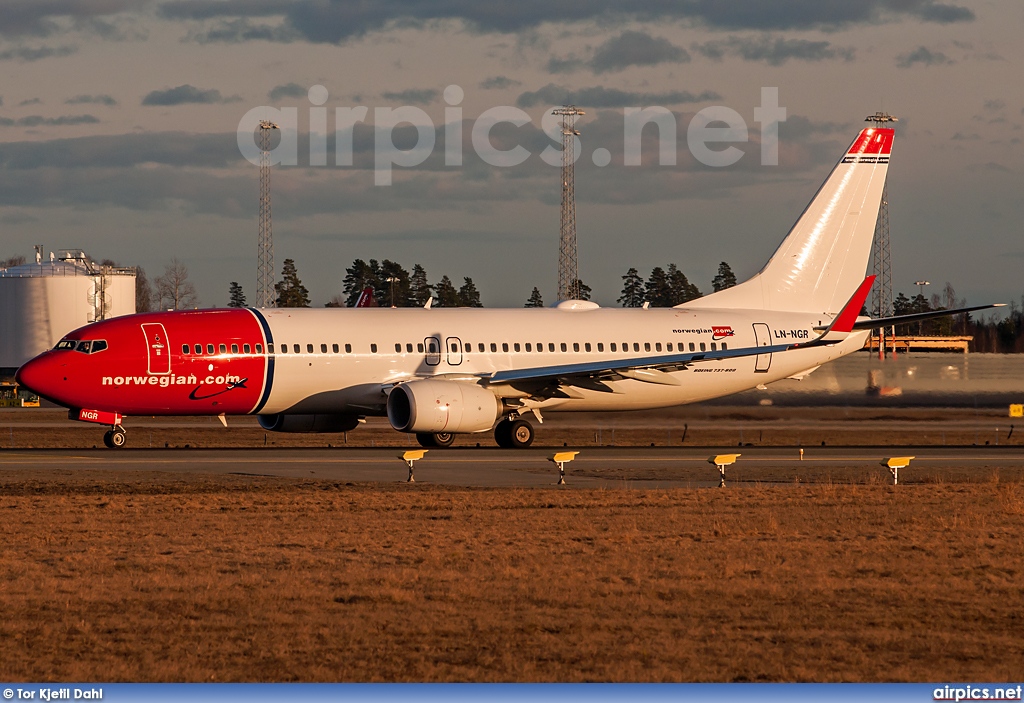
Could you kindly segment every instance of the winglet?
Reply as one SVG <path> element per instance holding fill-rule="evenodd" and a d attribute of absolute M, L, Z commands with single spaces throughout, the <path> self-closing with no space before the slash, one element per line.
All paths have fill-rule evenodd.
<path fill-rule="evenodd" d="M 856 321 L 866 301 L 876 277 L 870 274 L 865 279 L 830 326 L 828 331 L 847 333 L 851 332 Z"/>

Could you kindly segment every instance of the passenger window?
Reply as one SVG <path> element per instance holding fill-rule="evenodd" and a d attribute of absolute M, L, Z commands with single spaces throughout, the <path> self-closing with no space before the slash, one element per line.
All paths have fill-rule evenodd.
<path fill-rule="evenodd" d="M 345 353 L 351 353 L 352 349 L 351 344 L 345 344 Z"/>
<path fill-rule="evenodd" d="M 515 352 L 520 352 L 521 350 L 520 343 L 514 343 L 513 348 Z"/>
<path fill-rule="evenodd" d="M 716 344 L 717 343 L 713 342 L 711 344 L 711 349 L 712 351 L 716 351 L 717 349 Z"/>
<path fill-rule="evenodd" d="M 274 352 L 274 344 L 269 342 L 267 346 L 268 354 L 273 354 Z"/>
<path fill-rule="evenodd" d="M 694 350 L 695 352 L 695 344 L 692 342 L 690 342 L 689 345 L 689 351 L 693 352 Z"/>
<path fill-rule="evenodd" d="M 377 346 L 374 342 L 374 344 L 371 344 L 370 347 L 371 353 L 377 353 Z"/>
<path fill-rule="evenodd" d="M 616 352 L 617 350 L 617 344 L 615 343 L 610 343 L 610 351 L 612 352 Z"/>
<path fill-rule="evenodd" d="M 339 353 L 339 346 L 337 343 L 333 343 L 335 344 L 332 344 L 332 352 L 336 354 Z"/>
<path fill-rule="evenodd" d="M 590 352 L 591 350 L 591 343 L 585 343 L 584 348 L 586 352 Z"/>
<path fill-rule="evenodd" d="M 660 342 L 655 344 L 655 350 L 659 352 L 662 351 L 662 345 Z"/>
<path fill-rule="evenodd" d="M 416 348 L 418 353 L 423 353 L 424 349 L 424 348 L 422 343 L 418 343 Z"/>
<path fill-rule="evenodd" d="M 226 354 L 227 348 L 226 350 L 226 345 L 222 343 L 223 344 L 219 344 L 219 353 L 222 354 Z"/>
<path fill-rule="evenodd" d="M 327 345 L 326 343 L 323 343 L 320 345 L 321 353 L 326 354 L 328 350 Z"/>
<path fill-rule="evenodd" d="M 293 352 L 297 354 L 301 354 L 301 349 L 299 344 L 293 344 Z"/>
<path fill-rule="evenodd" d="M 202 354 L 202 345 L 198 344 L 197 344 L 195 345 L 194 346 L 194 354 L 198 355 Z"/>
<path fill-rule="evenodd" d="M 280 353 L 283 354 L 287 354 L 288 352 L 288 345 L 286 344 L 280 344 Z"/>
<path fill-rule="evenodd" d="M 566 352 L 567 350 L 567 344 L 563 342 L 561 343 L 560 344 L 560 348 L 562 352 Z"/>
<path fill-rule="evenodd" d="M 548 348 L 549 352 L 553 352 L 555 351 L 555 347 L 554 343 L 548 343 Z"/>
<path fill-rule="evenodd" d="M 401 353 L 402 346 L 401 343 L 396 343 L 395 346 L 394 344 L 396 353 Z"/>
<path fill-rule="evenodd" d="M 232 354 L 238 354 L 238 352 L 239 348 L 237 344 L 232 344 L 231 346 L 231 350 Z"/>
<path fill-rule="evenodd" d="M 256 344 L 255 347 L 255 351 L 258 355 L 263 353 L 263 349 L 262 344 Z"/>
<path fill-rule="evenodd" d="M 243 347 L 243 351 L 246 355 L 251 353 L 251 348 L 249 344 L 244 344 Z"/>
<path fill-rule="evenodd" d="M 478 343 L 478 351 L 481 353 L 485 352 L 485 347 L 484 343 Z"/>
<path fill-rule="evenodd" d="M 490 350 L 491 352 L 495 352 L 497 351 L 497 347 L 496 343 L 492 342 L 491 344 L 490 342 Z"/>
<path fill-rule="evenodd" d="M 311 355 L 314 351 L 314 347 L 312 343 L 306 345 L 307 353 Z"/>
<path fill-rule="evenodd" d="M 701 342 L 700 345 L 700 351 L 706 351 L 706 346 L 704 342 Z"/>
<path fill-rule="evenodd" d="M 412 353 L 413 349 L 413 345 L 411 343 L 407 343 L 406 345 L 406 349 L 407 353 Z"/>
<path fill-rule="evenodd" d="M 633 346 L 634 351 L 639 352 L 640 348 L 639 345 L 640 344 L 635 342 L 634 341 Z M 649 348 L 649 343 L 648 345 L 648 350 Z"/>
<path fill-rule="evenodd" d="M 597 343 L 597 351 L 600 352 L 604 352 L 604 344 L 602 343 Z"/>
<path fill-rule="evenodd" d="M 671 352 L 672 350 L 673 352 L 673 344 L 674 343 L 671 342 L 667 343 L 667 351 Z"/>
<path fill-rule="evenodd" d="M 576 343 L 573 343 L 573 348 L 574 352 L 579 352 L 580 350 L 580 346 L 578 342 L 574 342 Z"/>
<path fill-rule="evenodd" d="M 437 349 L 434 341 L 432 341 L 428 343 L 428 353 L 434 354 L 438 351 Z"/>
<path fill-rule="evenodd" d="M 651 345 L 649 342 L 645 342 L 647 343 L 644 343 L 644 349 L 646 352 L 650 352 L 651 350 Z"/>
<path fill-rule="evenodd" d="M 186 345 L 182 345 L 182 353 L 186 355 L 190 354 L 190 349 L 189 345 L 185 344 Z"/>
<path fill-rule="evenodd" d="M 724 341 L 721 345 L 721 349 L 723 350 L 727 350 L 728 348 L 726 343 Z"/>
<path fill-rule="evenodd" d="M 509 350 L 509 346 L 507 342 L 503 343 L 502 344 L 502 351 L 504 352 L 508 352 Z"/>
<path fill-rule="evenodd" d="M 527 352 L 531 352 L 532 350 L 532 344 L 530 343 L 525 343 L 525 351 Z"/>
<path fill-rule="evenodd" d="M 206 346 L 207 354 L 210 355 L 214 354 L 214 345 L 212 344 L 207 344 Z"/>

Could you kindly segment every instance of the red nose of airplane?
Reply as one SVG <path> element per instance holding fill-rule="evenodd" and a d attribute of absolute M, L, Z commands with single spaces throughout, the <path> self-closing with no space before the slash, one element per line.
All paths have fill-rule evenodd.
<path fill-rule="evenodd" d="M 49 353 L 45 353 L 35 358 L 30 360 L 20 367 L 16 373 L 15 378 L 17 383 L 43 397 L 53 400 L 54 396 L 53 391 L 57 390 L 62 371 L 60 362 Z"/>

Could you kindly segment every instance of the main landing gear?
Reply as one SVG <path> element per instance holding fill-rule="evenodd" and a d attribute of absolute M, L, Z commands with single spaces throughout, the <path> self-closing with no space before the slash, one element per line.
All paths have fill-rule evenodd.
<path fill-rule="evenodd" d="M 422 447 L 431 448 L 443 448 L 451 446 L 454 443 L 455 437 L 454 433 L 417 433 L 416 438 L 418 442 Z"/>
<path fill-rule="evenodd" d="M 126 433 L 124 429 L 121 425 L 114 426 L 104 434 L 103 439 L 105 446 L 109 448 L 122 448 L 126 442 Z"/>
<path fill-rule="evenodd" d="M 520 418 L 508 418 L 498 423 L 494 431 L 496 443 L 503 448 L 525 448 L 530 446 L 534 438 L 534 430 L 530 423 Z"/>

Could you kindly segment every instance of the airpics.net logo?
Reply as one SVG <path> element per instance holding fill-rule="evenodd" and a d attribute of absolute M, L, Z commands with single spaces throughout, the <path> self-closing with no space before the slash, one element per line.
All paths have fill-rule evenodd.
<path fill-rule="evenodd" d="M 413 168 L 424 163 L 435 151 L 439 131 L 432 117 L 423 108 L 407 105 L 398 107 L 374 107 L 372 116 L 374 185 L 391 186 L 394 167 Z M 702 165 L 717 168 L 732 166 L 747 154 L 735 145 L 750 142 L 750 129 L 743 115 L 727 106 L 709 106 L 698 111 L 685 126 L 686 146 L 692 156 Z M 271 122 L 280 132 L 280 141 L 268 152 L 270 165 L 299 166 L 298 140 L 300 108 L 261 106 L 248 110 L 238 123 L 237 142 L 242 156 L 254 165 L 260 165 L 262 151 L 257 139 L 261 121 Z M 642 165 L 642 134 L 646 126 L 653 123 L 657 132 L 659 166 L 676 166 L 679 129 L 675 113 L 663 106 L 623 107 L 622 161 L 624 166 Z M 491 132 L 500 123 L 521 127 L 532 124 L 535 118 L 521 108 L 505 105 L 486 109 L 472 121 L 469 140 L 473 151 L 485 164 L 503 169 L 519 166 L 535 155 L 521 144 L 501 150 L 492 143 Z M 766 166 L 778 165 L 778 125 L 786 120 L 786 108 L 780 107 L 778 87 L 761 87 L 761 104 L 753 110 L 753 121 L 759 125 L 760 163 Z M 463 166 L 464 90 L 456 84 L 444 89 L 443 146 L 445 167 Z M 328 166 L 328 90 L 320 84 L 308 89 L 309 167 Z M 364 106 L 334 108 L 334 167 L 353 167 L 356 124 L 370 125 L 370 109 Z M 553 141 L 537 155 L 546 164 L 557 167 L 563 166 L 563 118 L 553 112 L 554 107 L 546 109 L 540 120 L 541 130 Z M 395 130 L 404 124 L 415 128 L 416 141 L 407 149 L 395 145 Z M 602 168 L 612 162 L 612 150 L 599 146 L 589 153 L 594 165 Z M 579 133 L 573 130 L 571 152 L 574 164 L 584 153 Z"/>

